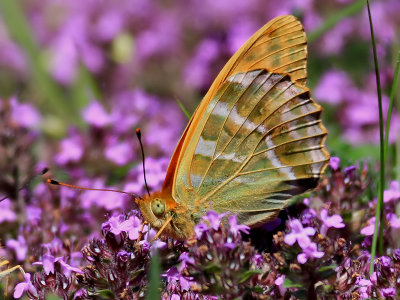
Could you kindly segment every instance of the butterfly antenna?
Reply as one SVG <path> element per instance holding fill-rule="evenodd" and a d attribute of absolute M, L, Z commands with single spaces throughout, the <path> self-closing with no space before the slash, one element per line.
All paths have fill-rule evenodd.
<path fill-rule="evenodd" d="M 133 193 L 121 191 L 120 190 L 96 188 L 89 188 L 76 185 L 73 185 L 57 181 L 58 180 L 51 179 L 47 179 L 47 181 L 45 181 L 49 184 L 67 187 L 69 188 L 76 189 L 85 190 L 96 191 L 113 192 L 118 193 L 125 194 L 136 197 L 136 198 L 140 198 L 139 196 Z"/>
<path fill-rule="evenodd" d="M 143 171 L 145 186 L 149 196 L 150 196 L 150 191 L 147 182 L 146 177 L 145 160 L 144 148 L 142 142 L 141 137 L 141 133 L 140 128 L 137 128 L 136 130 L 136 134 L 139 141 L 142 155 L 142 161 Z"/>
<path fill-rule="evenodd" d="M 29 183 L 34 179 L 39 176 L 41 176 L 48 172 L 50 170 L 46 167 L 39 173 L 41 174 L 37 174 L 30 178 L 16 190 L 17 193 L 26 188 Z M 7 195 L 2 198 L 0 198 L 0 203 L 11 196 Z"/>

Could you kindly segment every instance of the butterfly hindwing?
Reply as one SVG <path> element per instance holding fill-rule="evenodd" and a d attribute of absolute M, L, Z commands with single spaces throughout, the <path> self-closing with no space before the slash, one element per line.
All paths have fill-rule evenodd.
<path fill-rule="evenodd" d="M 184 156 L 182 162 L 189 166 L 189 172 L 184 168 L 178 168 L 177 177 L 180 181 L 176 188 L 178 198 L 191 199 L 191 208 L 196 211 L 213 209 L 220 212 L 229 211 L 238 214 L 238 219 L 243 223 L 251 225 L 264 221 L 284 207 L 288 199 L 295 195 L 315 187 L 321 174 L 327 163 L 329 156 L 324 147 L 324 142 L 327 132 L 320 120 L 321 107 L 312 100 L 308 89 L 292 81 L 289 75 L 271 73 L 264 70 L 255 70 L 250 72 L 236 74 L 223 83 L 211 101 L 199 123 L 204 125 L 197 143 L 193 144 L 194 152 L 192 157 Z"/>

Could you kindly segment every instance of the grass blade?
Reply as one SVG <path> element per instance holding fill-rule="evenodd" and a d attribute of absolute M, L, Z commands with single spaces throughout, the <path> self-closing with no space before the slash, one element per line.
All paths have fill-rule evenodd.
<path fill-rule="evenodd" d="M 32 31 L 22 10 L 20 1 L 4 0 L 0 0 L 0 7 L 5 24 L 10 35 L 21 47 L 24 51 L 28 59 L 32 75 L 34 82 L 38 87 L 43 96 L 44 100 L 42 107 L 43 109 L 56 114 L 61 119 L 68 122 L 71 121 L 80 125 L 81 121 L 78 114 L 71 103 L 66 98 L 62 90 L 52 79 L 48 74 Z"/>
<path fill-rule="evenodd" d="M 383 218 L 383 192 L 385 184 L 385 153 L 384 134 L 383 121 L 382 98 L 382 94 L 381 89 L 379 67 L 377 57 L 376 45 L 373 27 L 371 12 L 370 8 L 369 1 L 367 0 L 367 5 L 369 20 L 371 35 L 371 39 L 372 43 L 376 78 L 378 100 L 379 112 L 380 141 L 380 176 L 378 192 L 378 201 L 376 211 L 375 226 L 371 250 L 370 274 L 372 274 L 374 269 L 374 262 L 376 254 L 377 242 L 379 236 L 379 251 L 382 255 L 383 251 L 383 229 L 384 225 Z"/>
<path fill-rule="evenodd" d="M 149 300 L 157 299 L 161 299 L 160 286 L 161 277 L 160 279 L 161 267 L 161 265 L 160 256 L 158 252 L 159 251 L 155 251 L 154 255 L 152 256 L 150 268 L 149 285 L 149 286 L 146 299 Z"/>
<path fill-rule="evenodd" d="M 175 98 L 175 100 L 181 109 L 188 119 L 189 121 L 191 117 L 191 115 L 189 113 L 178 98 Z"/>
<path fill-rule="evenodd" d="M 308 35 L 307 39 L 309 43 L 311 43 L 318 39 L 321 36 L 327 31 L 331 29 L 333 27 L 340 21 L 345 18 L 350 16 L 358 12 L 364 7 L 365 1 L 366 0 L 359 0 L 349 5 L 335 14 L 334 14 L 327 18 L 321 26 L 309 34 Z"/>
<path fill-rule="evenodd" d="M 387 154 L 389 137 L 389 133 L 391 120 L 392 111 L 394 102 L 395 93 L 396 93 L 398 77 L 399 73 L 400 63 L 400 50 L 398 53 L 397 59 L 394 76 L 391 89 L 390 98 L 389 109 L 388 109 L 386 125 L 385 134 L 385 149 L 384 154 L 385 160 L 386 162 Z"/>

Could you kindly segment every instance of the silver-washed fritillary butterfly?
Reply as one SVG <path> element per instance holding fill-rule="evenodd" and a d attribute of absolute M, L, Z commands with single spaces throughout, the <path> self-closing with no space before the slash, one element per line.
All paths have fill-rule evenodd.
<path fill-rule="evenodd" d="M 317 183 L 329 160 L 329 154 L 324 145 L 327 132 L 320 119 L 322 108 L 310 98 L 310 90 L 305 86 L 307 46 L 305 33 L 301 24 L 294 16 L 281 16 L 272 20 L 255 33 L 233 56 L 224 67 L 213 83 L 188 124 L 173 154 L 162 189 L 136 201 L 145 219 L 153 226 L 169 236 L 179 239 L 186 239 L 193 234 L 195 224 L 210 210 L 235 213 L 240 223 L 255 227 L 276 217 L 279 211 L 287 205 L 291 197 L 316 187 Z"/>

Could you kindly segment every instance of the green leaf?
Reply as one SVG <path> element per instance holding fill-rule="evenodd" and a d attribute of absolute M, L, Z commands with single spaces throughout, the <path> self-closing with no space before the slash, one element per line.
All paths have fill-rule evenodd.
<path fill-rule="evenodd" d="M 115 297 L 114 293 L 111 290 L 107 289 L 102 289 L 104 290 L 100 290 L 98 291 L 100 295 L 108 299 L 114 299 Z"/>
<path fill-rule="evenodd" d="M 283 283 L 283 287 L 288 288 L 301 288 L 303 287 L 302 284 L 293 282 L 292 280 L 287 277 L 286 277 Z"/>
<path fill-rule="evenodd" d="M 336 270 L 337 265 L 330 265 L 328 266 L 324 266 L 319 269 L 318 270 L 318 278 L 321 280 L 329 278 L 334 275 L 336 274 L 335 268 Z"/>
<path fill-rule="evenodd" d="M 213 274 L 221 272 L 221 267 L 215 264 L 212 263 L 205 266 L 204 271 L 208 273 L 212 273 Z"/>
<path fill-rule="evenodd" d="M 257 275 L 262 273 L 262 271 L 260 270 L 249 270 L 242 274 L 242 275 L 241 279 L 239 283 L 242 283 L 246 281 L 252 277 L 252 276 Z"/>

